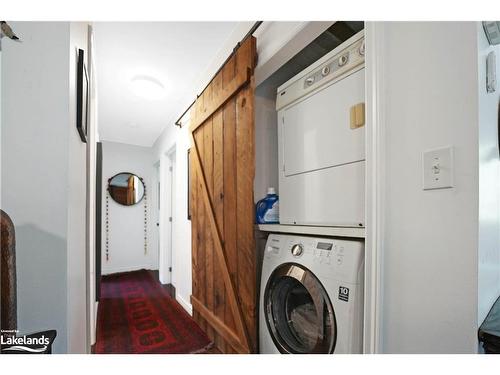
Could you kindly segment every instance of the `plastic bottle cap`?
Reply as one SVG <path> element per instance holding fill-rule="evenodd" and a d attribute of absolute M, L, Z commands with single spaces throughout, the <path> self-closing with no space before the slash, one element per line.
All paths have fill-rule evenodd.
<path fill-rule="evenodd" d="M 276 193 L 275 188 L 273 187 L 269 187 L 267 191 L 267 194 L 270 195 L 275 195 Z"/>

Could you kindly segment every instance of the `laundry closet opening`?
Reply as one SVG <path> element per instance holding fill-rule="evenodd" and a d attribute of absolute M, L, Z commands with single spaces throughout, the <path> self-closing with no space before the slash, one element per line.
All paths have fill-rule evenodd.
<path fill-rule="evenodd" d="M 254 190 L 254 200 L 257 205 L 256 222 L 256 238 L 260 256 L 259 333 L 259 352 L 267 353 L 363 353 L 363 342 L 365 237 L 365 72 L 364 65 L 365 53 L 364 22 L 350 22 L 338 21 L 333 24 L 259 85 L 255 91 L 255 142 L 256 152 Z M 268 215 L 260 215 L 259 211 L 264 205 L 260 199 L 276 199 L 273 193 L 277 193 L 277 204 L 279 209 Z"/>
<path fill-rule="evenodd" d="M 255 88 L 255 108 L 256 174 L 254 184 L 254 191 L 255 203 L 266 195 L 268 187 L 279 188 L 278 157 L 278 112 L 276 108 L 276 101 L 277 91 L 280 86 L 310 66 L 344 42 L 364 29 L 364 21 L 337 21 L 266 79 Z"/>

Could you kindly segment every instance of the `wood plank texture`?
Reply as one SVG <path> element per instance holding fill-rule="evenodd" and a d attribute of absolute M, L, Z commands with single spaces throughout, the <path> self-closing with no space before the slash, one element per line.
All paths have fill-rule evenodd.
<path fill-rule="evenodd" d="M 240 89 L 249 83 L 253 74 L 256 58 L 256 38 L 250 37 L 241 45 L 234 57 L 236 61 L 236 68 L 234 77 L 225 85 L 218 90 L 214 90 L 214 84 L 220 75 L 222 77 L 222 70 L 216 75 L 212 81 L 197 99 L 194 105 L 194 109 L 191 116 L 190 123 L 190 129 L 193 132 L 201 125 L 215 112 L 221 107 Z"/>
<path fill-rule="evenodd" d="M 205 256 L 206 248 L 206 235 L 207 231 L 203 229 L 206 227 L 206 219 L 205 221 L 206 212 L 202 198 L 203 194 L 203 182 L 202 184 L 203 177 L 201 174 L 200 170 L 195 168 L 197 179 L 197 198 L 198 200 L 197 205 L 198 209 L 197 216 L 197 234 L 198 246 L 197 250 L 198 266 L 197 270 L 199 282 L 198 286 L 199 288 L 199 298 L 202 303 L 206 303 L 206 260 Z M 196 135 L 199 144 L 198 151 L 193 149 L 194 156 L 196 157 L 196 151 L 199 155 L 203 155 L 204 148 L 204 144 L 203 140 L 204 136 L 204 127 Z M 207 328 L 205 320 L 200 316 L 198 324 L 206 333 L 206 328 Z"/>
<path fill-rule="evenodd" d="M 212 131 L 212 118 L 209 118 L 206 122 L 203 128 L 203 144 L 202 162 L 206 180 L 206 184 L 210 200 L 213 201 L 213 154 Z M 206 291 L 205 289 L 206 306 L 210 311 L 214 311 L 214 255 L 212 250 L 213 246 L 212 231 L 205 231 L 205 283 Z M 206 332 L 209 338 L 213 341 L 215 340 L 215 336 L 213 328 L 208 324 Z M 206 212 L 208 216 L 210 213 Z"/>
<path fill-rule="evenodd" d="M 223 220 L 224 216 L 224 197 L 223 154 L 223 131 L 222 112 L 218 111 L 213 118 L 213 183 L 214 187 L 213 194 L 214 209 L 216 222 L 221 234 L 222 241 L 224 241 L 224 224 Z M 214 313 L 220 320 L 224 321 L 225 313 L 225 290 L 223 281 L 218 275 L 222 272 L 218 262 L 214 262 L 213 273 L 214 271 Z M 215 345 L 221 352 L 225 352 L 225 340 L 217 333 L 215 340 Z"/>
<path fill-rule="evenodd" d="M 237 298 L 236 289 L 229 275 L 221 238 L 215 219 L 215 214 L 210 199 L 206 176 L 203 169 L 201 160 L 199 155 L 202 154 L 194 137 L 192 137 L 195 152 L 194 163 L 194 167 L 197 171 L 202 187 L 200 192 L 207 215 L 204 217 L 208 219 L 207 228 L 202 229 L 207 232 L 210 231 L 215 238 L 213 244 L 215 245 L 213 250 L 216 254 L 217 259 L 222 270 L 222 275 L 228 296 L 228 301 L 231 307 L 231 311 L 234 317 L 238 334 L 242 341 L 245 348 L 250 349 L 246 332 L 246 328 L 243 321 L 243 316 L 240 305 Z M 206 301 L 200 301 L 204 303 L 206 307 Z"/>
<path fill-rule="evenodd" d="M 257 304 L 257 293 L 255 241 L 253 230 L 249 232 L 248 228 L 254 226 L 254 208 L 253 196 L 253 188 L 255 164 L 254 152 L 254 142 L 247 142 L 248 139 L 254 139 L 254 125 L 253 91 L 250 86 L 243 89 L 238 95 L 236 101 L 237 114 L 236 143 L 236 170 L 237 174 L 236 185 L 237 226 L 238 272 L 238 297 L 243 311 L 247 312 L 244 316 L 248 334 L 253 346 L 257 346 L 257 312 L 254 308 Z"/>
<path fill-rule="evenodd" d="M 234 97 L 223 107 L 223 151 L 224 149 L 223 161 L 224 195 L 223 220 L 224 224 L 221 228 L 224 232 L 225 249 L 227 264 L 233 284 L 237 282 L 236 274 L 237 270 L 236 241 L 237 234 L 233 227 L 232 223 L 236 223 L 236 189 L 235 158 L 236 140 L 235 136 L 236 122 L 236 110 L 235 105 L 236 101 Z M 222 71 L 223 85 L 227 85 L 234 77 L 236 73 L 236 58 L 233 56 L 226 64 Z M 235 329 L 235 324 L 231 313 L 229 304 L 225 304 L 225 321 L 228 327 Z M 230 352 L 231 348 L 227 351 Z"/>
<path fill-rule="evenodd" d="M 191 236 L 192 246 L 192 295 L 198 296 L 200 288 L 199 286 L 200 282 L 199 278 L 200 274 L 198 270 L 200 266 L 198 258 L 199 241 L 198 240 L 199 235 L 198 220 L 191 220 L 192 230 Z M 192 149 L 189 154 L 190 172 L 190 190 L 189 194 L 191 213 L 192 218 L 198 218 L 198 213 L 197 202 L 198 204 L 197 193 L 198 189 L 197 174 L 192 167 L 194 155 Z M 200 318 L 197 310 L 193 310 L 193 318 L 198 324 Z"/>
<path fill-rule="evenodd" d="M 191 111 L 190 129 L 192 148 L 190 153 L 191 187 L 190 200 L 192 215 L 192 240 L 193 284 L 191 300 L 193 304 L 193 316 L 222 353 L 249 353 L 257 351 L 257 258 L 255 254 L 253 188 L 255 155 L 254 144 L 254 88 L 253 71 L 256 59 L 255 38 L 249 37 L 221 69 L 197 100 Z"/>
<path fill-rule="evenodd" d="M 201 311 L 203 315 L 207 317 L 207 321 L 212 325 L 217 332 L 223 339 L 227 341 L 228 345 L 232 346 L 237 352 L 247 352 L 247 348 L 243 347 L 240 342 L 239 338 L 232 330 L 228 329 L 224 322 L 215 315 L 208 309 L 199 301 L 193 297 L 192 302 L 193 308 Z"/>

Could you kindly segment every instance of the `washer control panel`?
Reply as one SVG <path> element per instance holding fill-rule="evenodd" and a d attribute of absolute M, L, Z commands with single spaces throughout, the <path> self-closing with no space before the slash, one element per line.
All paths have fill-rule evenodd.
<path fill-rule="evenodd" d="M 313 238 L 303 238 L 299 240 L 296 238 L 290 238 L 287 245 L 287 249 L 294 258 L 299 258 L 305 255 L 312 258 L 315 263 L 328 265 L 335 264 L 340 267 L 344 262 L 345 246 L 334 239 L 322 238 L 323 239 Z M 268 247 L 269 252 L 274 250 Z"/>
<path fill-rule="evenodd" d="M 268 256 L 276 256 L 280 254 L 280 251 L 282 246 L 282 242 L 280 238 L 281 237 L 274 236 L 270 236 L 266 244 L 265 255 Z"/>
<path fill-rule="evenodd" d="M 342 279 L 347 282 L 358 282 L 359 272 L 360 268 L 364 262 L 364 242 L 361 240 L 356 240 L 322 237 L 313 237 L 300 235 L 282 234 L 269 234 L 266 245 L 263 263 L 263 268 L 269 267 L 269 273 L 279 265 L 286 263 L 295 263 L 303 265 L 312 271 L 317 275 L 321 275 L 325 277 L 331 276 Z"/>

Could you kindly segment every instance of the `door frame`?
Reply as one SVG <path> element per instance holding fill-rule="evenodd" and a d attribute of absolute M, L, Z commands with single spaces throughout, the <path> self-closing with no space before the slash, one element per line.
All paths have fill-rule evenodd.
<path fill-rule="evenodd" d="M 152 240 L 151 242 L 150 251 L 157 251 L 156 257 L 156 261 L 155 265 L 159 271 L 160 265 L 160 223 L 160 218 L 161 210 L 160 212 L 161 193 L 158 185 L 161 184 L 161 160 L 159 159 L 153 163 L 153 175 L 151 189 L 152 194 L 151 201 L 152 213 L 151 219 L 154 223 L 153 225 L 154 231 L 151 236 Z"/>
<path fill-rule="evenodd" d="M 173 146 L 161 155 L 160 164 L 160 190 L 159 241 L 160 246 L 159 255 L 159 279 L 162 284 L 172 284 L 173 278 L 173 270 L 172 266 L 173 252 L 173 237 L 175 222 L 175 193 L 176 173 L 175 169 L 176 165 L 176 146 L 175 142 Z M 172 216 L 172 222 L 168 219 Z"/>
<path fill-rule="evenodd" d="M 383 322 L 382 318 L 383 308 L 383 254 L 384 244 L 385 188 L 385 113 L 383 68 L 384 64 L 384 22 L 365 22 L 365 33 L 366 53 L 365 57 L 366 117 L 366 217 L 365 253 L 364 324 L 363 344 L 364 353 L 376 354 L 383 352 L 382 343 Z"/>
<path fill-rule="evenodd" d="M 365 21 L 364 33 L 366 46 L 365 64 L 366 140 L 366 194 L 365 198 L 366 210 L 365 226 L 366 230 L 365 239 L 364 329 L 363 336 L 363 352 L 372 354 L 383 352 L 382 342 L 383 328 L 383 272 L 384 220 L 385 208 L 384 204 L 385 178 L 385 121 L 383 76 L 384 56 L 384 22 Z M 306 22 L 297 33 L 290 38 L 287 43 L 276 50 L 270 60 L 263 65 L 257 66 L 255 72 L 257 86 L 263 82 L 289 60 L 291 51 L 301 51 L 311 41 L 329 27 L 333 23 Z"/>

